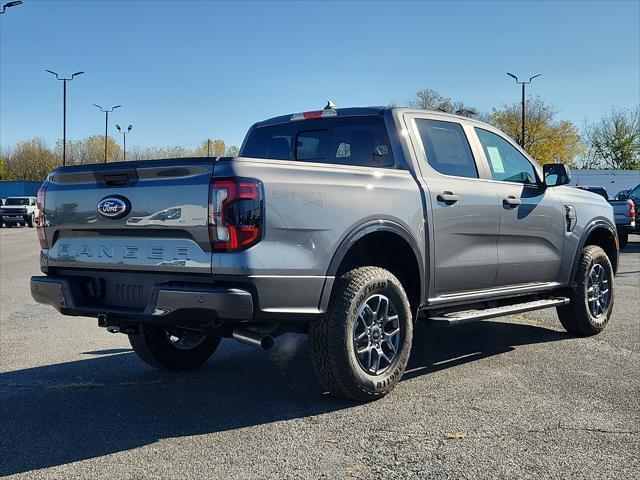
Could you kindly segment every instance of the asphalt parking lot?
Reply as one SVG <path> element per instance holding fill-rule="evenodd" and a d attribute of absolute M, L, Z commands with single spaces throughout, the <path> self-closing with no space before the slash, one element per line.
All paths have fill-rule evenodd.
<path fill-rule="evenodd" d="M 0 229 L 0 475 L 18 478 L 242 478 L 569 478 L 634 478 L 640 467 L 640 236 L 623 253 L 616 283 L 617 295 L 613 320 L 602 335 L 584 339 L 574 338 L 562 331 L 553 309 L 448 329 L 418 324 L 409 368 L 398 388 L 381 401 L 363 405 L 336 400 L 324 394 L 314 379 L 303 336 L 279 337 L 276 349 L 268 354 L 228 340 L 202 369 L 180 374 L 155 371 L 137 359 L 124 335 L 107 334 L 93 319 L 64 317 L 30 299 L 28 277 L 39 272 L 34 229 Z"/>

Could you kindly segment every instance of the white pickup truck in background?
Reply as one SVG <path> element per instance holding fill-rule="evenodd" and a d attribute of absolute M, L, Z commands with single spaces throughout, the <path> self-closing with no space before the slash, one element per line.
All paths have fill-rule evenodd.
<path fill-rule="evenodd" d="M 20 197 L 10 197 L 6 199 L 4 203 L 0 208 L 0 226 L 14 227 L 19 224 L 33 228 L 35 219 L 38 215 L 38 209 L 36 199 L 35 197 L 22 196 Z"/>

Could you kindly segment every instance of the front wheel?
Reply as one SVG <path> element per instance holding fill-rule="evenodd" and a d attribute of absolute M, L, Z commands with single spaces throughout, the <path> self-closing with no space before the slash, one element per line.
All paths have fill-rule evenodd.
<path fill-rule="evenodd" d="M 556 308 L 560 322 L 569 333 L 580 336 L 590 336 L 602 332 L 609 320 L 612 312 L 614 301 L 614 276 L 612 266 L 605 252 L 599 246 L 589 245 L 582 250 L 580 261 L 576 274 L 575 285 L 569 292 L 570 304 Z"/>
<path fill-rule="evenodd" d="M 34 216 L 32 215 L 28 216 L 27 225 L 29 228 L 33 228 L 34 226 Z"/>
<path fill-rule="evenodd" d="M 335 285 L 328 311 L 322 319 L 311 324 L 309 332 L 312 362 L 318 378 L 325 388 L 335 396 L 360 401 L 369 401 L 382 397 L 391 391 L 402 377 L 410 355 L 413 323 L 410 304 L 402 285 L 392 273 L 382 268 L 368 266 L 354 269 L 341 276 Z"/>
<path fill-rule="evenodd" d="M 157 368 L 172 370 L 183 370 L 192 369 L 200 366 L 208 360 L 217 348 L 221 340 L 219 336 L 195 333 L 175 328 L 161 328 L 148 326 L 140 324 L 136 333 L 128 335 L 130 343 L 137 355 L 146 363 Z"/>

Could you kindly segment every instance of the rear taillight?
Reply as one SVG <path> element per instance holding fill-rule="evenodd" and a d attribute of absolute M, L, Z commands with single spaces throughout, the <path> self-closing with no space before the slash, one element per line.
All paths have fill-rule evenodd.
<path fill-rule="evenodd" d="M 229 252 L 247 249 L 260 241 L 263 231 L 263 202 L 262 185 L 258 180 L 245 178 L 220 178 L 212 180 L 210 189 L 209 212 L 209 233 L 212 246 L 215 251 L 225 251 Z"/>
<path fill-rule="evenodd" d="M 634 202 L 630 202 L 629 205 L 629 215 L 632 220 L 636 217 L 636 213 L 635 206 Z"/>
<path fill-rule="evenodd" d="M 45 216 L 45 204 L 46 184 L 43 184 L 38 191 L 36 200 L 37 212 L 35 219 L 37 235 L 41 248 L 45 249 L 49 247 L 48 241 L 47 241 L 45 233 L 45 225 L 46 221 Z"/>

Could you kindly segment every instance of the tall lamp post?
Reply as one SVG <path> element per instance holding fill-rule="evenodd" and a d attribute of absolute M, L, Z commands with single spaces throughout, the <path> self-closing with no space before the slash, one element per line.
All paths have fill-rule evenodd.
<path fill-rule="evenodd" d="M 121 128 L 117 123 L 116 127 L 119 132 L 123 135 L 123 161 L 127 162 L 126 161 L 126 137 L 127 133 L 130 133 L 132 129 L 132 125 L 131 124 L 127 127 L 126 131 L 122 129 Z"/>
<path fill-rule="evenodd" d="M 9 8 L 17 6 L 23 3 L 23 1 L 21 0 L 15 0 L 17 1 L 13 1 L 6 3 L 2 6 L 2 11 L 1 9 L 0 14 L 4 14 L 6 9 Z"/>
<path fill-rule="evenodd" d="M 67 165 L 66 164 L 66 101 L 67 81 L 71 81 L 74 77 L 85 73 L 84 71 L 80 71 L 72 74 L 71 78 L 61 78 L 57 73 L 50 70 L 45 70 L 45 71 L 55 76 L 57 80 L 63 81 L 63 166 Z"/>
<path fill-rule="evenodd" d="M 530 77 L 528 81 L 519 81 L 517 76 L 516 76 L 511 73 L 507 72 L 507 75 L 515 79 L 516 83 L 522 85 L 521 116 L 521 140 L 520 145 L 524 150 L 525 126 L 525 85 L 530 84 L 533 79 L 540 76 L 542 74 L 537 74 L 531 77 Z"/>
<path fill-rule="evenodd" d="M 115 109 L 120 107 L 123 105 L 118 105 L 114 106 L 110 109 L 105 109 L 101 106 L 96 104 L 92 104 L 96 107 L 101 111 L 105 113 L 105 132 L 104 155 L 104 163 L 107 163 L 107 147 L 108 125 L 108 119 L 109 113 L 113 112 Z"/>

